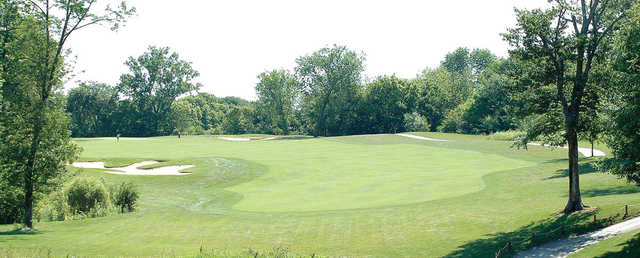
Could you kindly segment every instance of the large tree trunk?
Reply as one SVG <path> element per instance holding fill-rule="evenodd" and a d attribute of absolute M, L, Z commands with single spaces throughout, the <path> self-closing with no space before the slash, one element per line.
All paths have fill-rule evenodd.
<path fill-rule="evenodd" d="M 40 141 L 40 137 L 41 131 L 43 127 L 43 122 L 44 102 L 43 100 L 42 107 L 38 107 L 37 113 L 34 121 L 34 125 L 33 136 L 31 144 L 29 153 L 27 159 L 27 165 L 26 170 L 24 176 L 24 194 L 25 198 L 24 200 L 25 214 L 23 222 L 25 226 L 29 228 L 33 228 L 33 224 L 32 220 L 33 214 L 33 203 L 34 181 L 34 173 L 36 156 L 37 154 Z"/>
<path fill-rule="evenodd" d="M 568 133 L 567 138 L 568 142 L 569 168 L 569 199 L 564 211 L 565 215 L 571 213 L 575 211 L 582 210 L 584 206 L 582 202 L 579 184 L 579 174 L 578 151 L 578 146 L 577 133 L 575 129 L 571 129 L 567 128 Z M 569 121 L 568 125 L 569 127 L 571 123 Z"/>
<path fill-rule="evenodd" d="M 31 177 L 28 172 L 26 175 L 25 173 L 25 182 L 24 191 L 25 201 L 24 205 L 25 205 L 24 225 L 29 228 L 33 228 L 33 224 L 32 220 L 33 214 L 33 183 L 31 179 L 28 177 Z"/>

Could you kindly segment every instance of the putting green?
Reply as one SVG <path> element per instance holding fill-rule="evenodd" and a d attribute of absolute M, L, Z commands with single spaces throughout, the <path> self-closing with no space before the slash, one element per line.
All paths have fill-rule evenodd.
<path fill-rule="evenodd" d="M 404 144 L 370 145 L 347 144 L 333 141 L 316 141 L 314 151 L 296 151 L 300 146 L 290 143 L 291 150 L 270 168 L 268 173 L 254 180 L 226 189 L 243 194 L 244 198 L 232 208 L 246 211 L 279 212 L 333 210 L 380 207 L 407 204 L 452 197 L 481 190 L 484 186 L 482 176 L 493 172 L 535 165 L 535 163 L 476 152 L 419 145 Z"/>

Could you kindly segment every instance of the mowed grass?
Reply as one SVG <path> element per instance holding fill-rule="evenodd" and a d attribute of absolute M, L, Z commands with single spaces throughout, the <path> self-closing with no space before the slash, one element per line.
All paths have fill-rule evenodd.
<path fill-rule="evenodd" d="M 109 183 L 132 181 L 138 185 L 141 193 L 140 208 L 134 213 L 77 221 L 36 223 L 37 232 L 30 234 L 14 233 L 11 226 L 0 226 L 0 245 L 26 252 L 45 248 L 55 255 L 107 255 L 138 256 L 161 255 L 196 255 L 201 245 L 224 252 L 239 253 L 246 250 L 270 250 L 277 247 L 289 248 L 296 255 L 355 256 L 408 256 L 421 257 L 448 256 L 489 256 L 506 243 L 504 236 L 553 219 L 552 213 L 562 209 L 567 200 L 566 150 L 531 146 L 528 151 L 509 148 L 510 142 L 488 140 L 484 137 L 429 133 L 420 135 L 451 140 L 447 142 L 429 142 L 392 135 L 374 135 L 320 138 L 294 138 L 282 140 L 239 142 L 224 141 L 211 136 L 160 137 L 131 139 L 123 137 L 118 145 L 113 138 L 75 139 L 84 149 L 80 159 L 106 161 L 108 166 L 122 165 L 145 160 L 162 160 L 167 164 L 195 164 L 187 176 L 128 176 L 107 174 L 98 169 L 75 169 L 79 175 L 102 177 Z M 610 216 L 620 212 L 620 208 L 627 203 L 640 202 L 640 189 L 612 176 L 594 172 L 588 159 L 583 159 L 582 191 L 586 204 L 599 207 L 598 216 Z M 589 219 L 578 218 L 574 222 L 581 223 Z"/>

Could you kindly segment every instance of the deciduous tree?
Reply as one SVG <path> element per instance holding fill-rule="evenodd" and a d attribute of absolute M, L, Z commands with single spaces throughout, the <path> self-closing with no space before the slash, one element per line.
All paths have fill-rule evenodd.
<path fill-rule="evenodd" d="M 598 56 L 605 55 L 607 49 L 603 44 L 619 26 L 620 21 L 624 18 L 632 1 L 618 0 L 584 0 L 576 1 L 554 0 L 550 9 L 516 10 L 517 26 L 510 29 L 504 36 L 511 46 L 510 54 L 513 59 L 521 62 L 524 76 L 520 78 L 520 85 L 514 90 L 526 94 L 537 95 L 543 93 L 542 97 L 548 100 L 534 104 L 537 108 L 532 108 L 530 114 L 536 113 L 540 116 L 562 121 L 561 125 L 552 130 L 530 130 L 520 143 L 522 144 L 543 134 L 560 133 L 568 145 L 569 167 L 569 199 L 563 212 L 568 213 L 584 209 L 580 192 L 578 157 L 578 135 L 580 131 L 581 111 L 586 88 L 591 87 L 590 74 Z M 539 121 L 550 121 L 550 119 L 542 119 Z M 530 128 L 542 128 L 537 125 Z"/>
<path fill-rule="evenodd" d="M 262 113 L 266 120 L 267 125 L 265 129 L 270 133 L 283 134 L 288 134 L 291 129 L 291 123 L 293 118 L 294 106 L 296 100 L 297 94 L 296 90 L 299 89 L 299 85 L 294 76 L 285 70 L 272 70 L 274 71 L 261 73 L 258 77 L 260 81 L 256 86 L 256 91 L 258 98 L 257 104 L 258 112 Z"/>
<path fill-rule="evenodd" d="M 171 107 L 174 101 L 181 95 L 198 90 L 202 86 L 191 81 L 200 75 L 191 67 L 191 63 L 180 59 L 177 53 L 170 53 L 169 47 L 158 47 L 150 46 L 146 52 L 137 58 L 131 57 L 124 63 L 129 67 L 129 73 L 121 75 L 118 87 L 119 92 L 133 101 L 138 109 L 139 120 L 136 126 L 143 128 L 142 132 L 144 136 L 170 134 L 172 130 L 170 120 Z"/>
<path fill-rule="evenodd" d="M 330 48 L 323 48 L 310 55 L 301 57 L 297 59 L 296 75 L 300 83 L 300 90 L 303 96 L 303 108 L 315 136 L 322 136 L 342 134 L 347 134 L 355 120 L 353 116 L 357 97 L 361 88 L 361 74 L 364 69 L 364 57 L 357 53 L 343 46 L 334 46 Z"/>

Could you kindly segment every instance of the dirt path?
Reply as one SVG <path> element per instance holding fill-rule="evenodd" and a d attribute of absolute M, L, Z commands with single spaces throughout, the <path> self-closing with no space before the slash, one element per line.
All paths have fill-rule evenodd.
<path fill-rule="evenodd" d="M 395 135 L 406 137 L 421 140 L 432 141 L 441 142 L 445 142 L 449 140 L 437 139 L 431 138 L 419 136 L 408 134 L 397 134 Z"/>
<path fill-rule="evenodd" d="M 192 173 L 183 173 L 178 171 L 189 168 L 194 167 L 193 165 L 189 165 L 169 166 L 161 167 L 150 169 L 139 169 L 138 167 L 159 163 L 156 161 L 145 161 L 130 165 L 130 166 L 114 168 L 105 168 L 104 162 L 74 162 L 72 165 L 76 167 L 83 168 L 96 168 L 100 169 L 115 170 L 113 171 L 105 171 L 106 173 L 124 175 L 187 175 Z"/>
<path fill-rule="evenodd" d="M 586 157 L 591 157 L 591 148 L 580 148 L 579 146 L 578 151 L 581 153 Z M 606 156 L 606 155 L 603 151 L 595 149 L 593 151 L 593 156 L 595 157 Z M 528 143 L 528 145 L 551 147 L 548 145 L 542 145 L 538 143 Z M 569 149 L 568 148 L 567 146 L 561 146 L 559 148 Z"/>
<path fill-rule="evenodd" d="M 517 254 L 515 257 L 566 257 L 570 254 L 578 251 L 588 246 L 611 237 L 638 229 L 640 228 L 640 216 L 632 219 L 622 222 L 594 232 L 555 241 L 539 246 Z"/>

